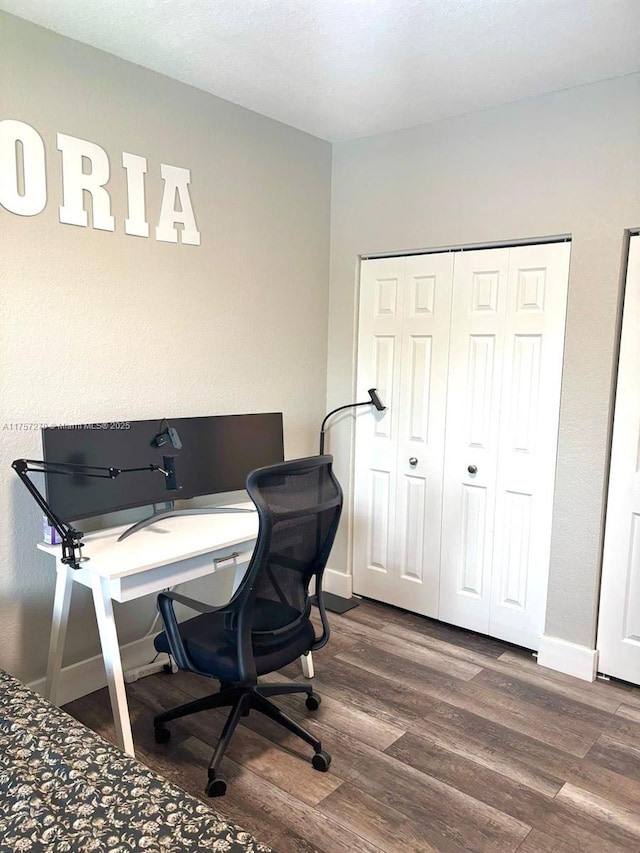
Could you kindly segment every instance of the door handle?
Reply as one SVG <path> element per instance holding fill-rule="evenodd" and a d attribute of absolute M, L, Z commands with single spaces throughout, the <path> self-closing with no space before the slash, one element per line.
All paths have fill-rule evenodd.
<path fill-rule="evenodd" d="M 477 473 L 477 466 L 473 464 L 469 464 L 467 468 L 468 473 L 474 475 Z"/>
<path fill-rule="evenodd" d="M 415 457 L 410 457 L 408 461 L 411 466 L 414 467 L 418 464 L 418 459 Z"/>

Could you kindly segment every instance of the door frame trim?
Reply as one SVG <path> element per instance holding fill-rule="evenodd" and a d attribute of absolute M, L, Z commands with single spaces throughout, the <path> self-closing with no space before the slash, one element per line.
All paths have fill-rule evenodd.
<path fill-rule="evenodd" d="M 544 237 L 526 238 L 501 241 L 465 244 L 424 249 L 401 250 L 386 252 L 361 253 L 357 256 L 359 261 L 385 258 L 404 257 L 416 255 L 435 254 L 440 254 L 448 252 L 457 252 L 489 250 L 499 248 L 512 248 L 529 245 L 539 245 L 553 243 L 572 242 L 572 234 L 561 234 Z"/>

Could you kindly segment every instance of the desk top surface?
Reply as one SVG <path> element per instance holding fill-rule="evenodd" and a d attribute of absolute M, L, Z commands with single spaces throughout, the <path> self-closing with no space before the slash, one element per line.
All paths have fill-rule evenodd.
<path fill-rule="evenodd" d="M 162 519 L 137 531 L 122 541 L 117 541 L 119 535 L 131 525 L 124 525 L 89 533 L 84 536 L 83 556 L 90 558 L 81 564 L 82 569 L 90 573 L 111 578 L 121 577 L 238 545 L 255 539 L 258 531 L 258 519 L 257 512 L 248 512 L 176 516 Z M 61 546 L 39 543 L 37 548 L 58 558 L 61 554 Z M 254 508 L 251 502 L 236 505 L 245 508 Z"/>

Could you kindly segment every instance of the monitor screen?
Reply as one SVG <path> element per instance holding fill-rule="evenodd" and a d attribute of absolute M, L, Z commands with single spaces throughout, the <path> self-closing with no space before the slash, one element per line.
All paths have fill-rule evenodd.
<path fill-rule="evenodd" d="M 67 522 L 131 508 L 244 489 L 247 475 L 253 469 L 284 461 L 282 413 L 251 414 L 133 421 L 104 424 L 85 424 L 42 429 L 44 461 L 126 469 L 156 465 L 163 466 L 163 456 L 173 456 L 179 491 L 168 490 L 163 473 L 148 470 L 121 474 L 115 479 L 91 478 L 78 473 L 70 475 L 45 473 L 46 500 L 60 519 Z M 168 425 L 177 431 L 182 447 L 178 451 L 168 442 L 158 448 L 153 441 Z"/>

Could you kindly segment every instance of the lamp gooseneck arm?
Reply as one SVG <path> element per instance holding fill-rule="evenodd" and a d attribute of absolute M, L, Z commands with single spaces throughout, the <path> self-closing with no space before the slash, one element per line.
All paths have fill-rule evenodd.
<path fill-rule="evenodd" d="M 363 401 L 363 402 L 347 404 L 336 408 L 328 413 L 322 421 L 320 432 L 320 441 L 319 452 L 322 456 L 324 452 L 325 430 L 326 424 L 329 418 L 340 411 L 356 407 L 367 405 L 371 405 L 371 400 Z"/>

